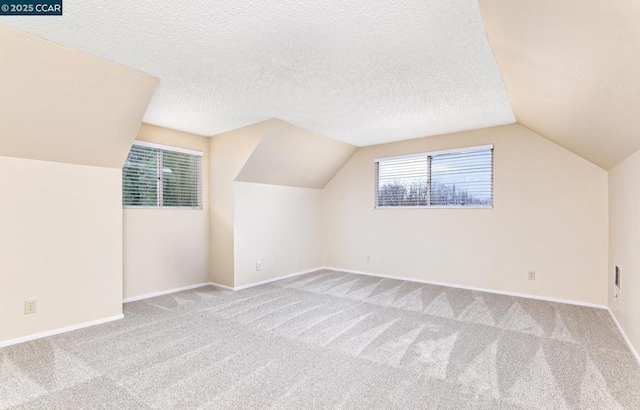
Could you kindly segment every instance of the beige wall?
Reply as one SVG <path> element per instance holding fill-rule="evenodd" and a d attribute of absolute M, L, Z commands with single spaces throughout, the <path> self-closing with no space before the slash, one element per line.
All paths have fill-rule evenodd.
<path fill-rule="evenodd" d="M 362 148 L 358 151 L 325 188 L 323 194 L 323 261 L 326 266 L 548 297 L 602 305 L 606 305 L 608 212 L 607 207 L 607 172 L 519 125 L 500 127 Z M 374 159 L 380 157 L 494 143 L 494 209 L 432 209 L 374 210 Z M 526 280 L 529 269 L 538 272 L 536 281 Z M 371 255 L 371 261 L 366 263 L 366 255 Z"/>
<path fill-rule="evenodd" d="M 121 168 L 158 81 L 154 77 L 118 64 L 60 46 L 37 37 L 0 25 L 0 161 L 0 255 L 0 341 L 24 337 L 69 326 L 116 317 L 122 315 L 123 242 L 121 192 Z M 38 299 L 38 312 L 27 316 L 23 312 L 25 299 Z"/>
<path fill-rule="evenodd" d="M 209 278 L 211 282 L 230 287 L 234 287 L 234 217 L 233 213 L 234 209 L 233 197 L 234 181 L 269 126 L 270 122 L 266 121 L 210 138 L 210 231 L 211 236 L 210 257 L 210 269 Z"/>
<path fill-rule="evenodd" d="M 321 207 L 322 191 L 317 189 L 292 187 L 240 182 L 235 182 L 234 187 L 234 211 L 235 287 L 241 286 L 321 267 Z M 262 271 L 256 271 L 256 261 L 262 262 Z"/>
<path fill-rule="evenodd" d="M 320 266 L 320 218 L 320 191 L 312 188 L 322 188 L 355 151 L 356 147 L 318 135 L 277 119 L 272 119 L 213 137 L 210 142 L 211 163 L 210 224 L 211 241 L 210 264 L 210 281 L 221 285 L 236 287 L 274 278 Z M 265 267 L 260 273 L 255 271 L 255 262 L 262 259 Z M 275 221 L 282 224 L 279 228 L 274 225 Z M 313 216 L 308 222 L 306 216 Z"/>
<path fill-rule="evenodd" d="M 609 287 L 609 307 L 637 352 L 640 352 L 640 182 L 640 151 L 639 151 L 611 170 L 609 174 L 609 216 L 610 220 L 608 281 Z M 613 283 L 614 266 L 618 265 L 621 270 L 621 292 L 618 294 Z"/>
<path fill-rule="evenodd" d="M 210 240 L 209 242 L 209 144 L 208 138 L 143 123 L 136 140 L 195 150 L 203 152 L 203 210 L 183 209 L 144 209 L 126 208 L 123 213 L 124 247 L 124 285 L 123 294 L 125 299 L 208 282 Z"/>
<path fill-rule="evenodd" d="M 122 234 L 121 175 L 120 169 L 114 169 L 4 157 L 0 157 L 0 190 L 3 194 L 0 203 L 0 308 L 0 342 L 87 322 L 113 317 L 122 313 Z M 28 299 L 37 299 L 37 314 L 24 315 L 24 301 Z"/>

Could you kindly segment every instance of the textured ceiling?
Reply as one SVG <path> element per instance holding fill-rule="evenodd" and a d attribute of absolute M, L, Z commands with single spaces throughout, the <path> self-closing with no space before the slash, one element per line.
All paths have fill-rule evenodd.
<path fill-rule="evenodd" d="M 608 170 L 640 148 L 640 0 L 478 0 L 486 23 L 489 38 L 505 80 L 515 115 L 519 123 Z"/>
<path fill-rule="evenodd" d="M 321 134 L 357 145 L 365 145 L 510 123 L 514 120 L 506 91 L 485 33 L 484 25 L 475 0 L 351 1 L 259 1 L 235 0 L 172 2 L 117 0 L 65 0 L 64 17 L 2 17 L 1 22 L 80 50 L 98 55 L 157 76 L 162 81 L 146 113 L 145 122 L 209 136 L 274 117 Z"/>

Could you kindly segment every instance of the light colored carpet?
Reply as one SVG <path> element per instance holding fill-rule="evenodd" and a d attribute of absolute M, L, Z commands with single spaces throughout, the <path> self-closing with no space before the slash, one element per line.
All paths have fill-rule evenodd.
<path fill-rule="evenodd" d="M 334 408 L 391 409 L 640 409 L 640 369 L 605 310 L 588 308 L 331 271 L 322 271 L 236 293 L 207 287 L 125 305 L 125 319 L 0 350 L 0 408 L 45 409 L 187 409 L 196 408 L 219 409 L 265 408 L 280 409 Z"/>

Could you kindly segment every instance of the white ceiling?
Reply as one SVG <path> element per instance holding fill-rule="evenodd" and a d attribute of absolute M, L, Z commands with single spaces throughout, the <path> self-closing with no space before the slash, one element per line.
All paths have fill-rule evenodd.
<path fill-rule="evenodd" d="M 1 17 L 0 22 L 76 49 L 97 55 L 158 76 L 162 81 L 147 111 L 144 122 L 209 136 L 275 117 L 327 136 L 357 145 L 366 145 L 510 123 L 515 121 L 501 76 L 486 37 L 484 25 L 475 0 L 351 1 L 315 1 L 285 0 L 261 1 L 233 0 L 174 2 L 115 0 L 65 0 L 63 17 Z"/>

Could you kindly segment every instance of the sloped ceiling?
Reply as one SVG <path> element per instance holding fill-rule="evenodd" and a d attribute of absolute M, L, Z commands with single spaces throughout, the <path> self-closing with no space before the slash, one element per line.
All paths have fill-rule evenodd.
<path fill-rule="evenodd" d="M 366 145 L 511 123 L 514 119 L 503 82 L 487 39 L 476 0 L 338 1 L 293 1 L 201 0 L 166 3 L 149 0 L 65 0 L 63 17 L 50 18 L 4 17 L 0 21 L 55 41 L 156 75 L 163 80 L 145 115 L 145 122 L 207 136 L 213 135 L 272 118 L 278 118 L 320 134 L 356 145 Z"/>
<path fill-rule="evenodd" d="M 517 121 L 527 127 L 608 170 L 640 148 L 640 0 L 479 0 L 489 38 L 505 81 Z"/>
<path fill-rule="evenodd" d="M 269 120 L 269 125 L 257 146 L 238 175 L 236 181 L 322 189 L 353 154 L 358 148 L 352 145 L 325 137 L 292 125 L 277 119 Z"/>
<path fill-rule="evenodd" d="M 158 82 L 156 78 L 138 71 L 89 55 L 71 50 L 0 24 L 0 155 L 58 162 L 116 168 L 121 168 L 141 123 L 145 110 Z"/>

